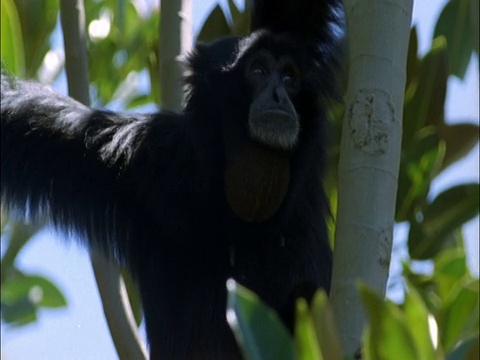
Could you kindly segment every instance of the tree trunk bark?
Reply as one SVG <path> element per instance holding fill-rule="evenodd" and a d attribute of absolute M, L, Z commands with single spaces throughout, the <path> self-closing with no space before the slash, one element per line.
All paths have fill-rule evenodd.
<path fill-rule="evenodd" d="M 360 347 L 362 331 L 365 325 L 365 316 L 356 284 L 359 279 L 381 295 L 385 294 L 391 254 L 395 205 L 401 145 L 403 101 L 406 76 L 406 61 L 413 0 L 398 0 L 394 1 L 380 0 L 344 0 L 349 38 L 348 81 L 345 116 L 343 126 L 339 169 L 337 225 L 336 229 L 331 299 L 343 349 L 347 355 L 353 353 Z"/>

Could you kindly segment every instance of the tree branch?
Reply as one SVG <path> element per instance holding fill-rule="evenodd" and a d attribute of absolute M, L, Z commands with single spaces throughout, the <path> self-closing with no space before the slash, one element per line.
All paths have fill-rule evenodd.
<path fill-rule="evenodd" d="M 180 111 L 182 106 L 183 92 L 181 80 L 183 75 L 183 68 L 180 56 L 186 53 L 192 47 L 192 26 L 191 22 L 192 12 L 192 4 L 190 0 L 161 1 L 159 40 L 159 58 L 161 89 L 161 104 L 162 109 L 173 111 Z"/>
<path fill-rule="evenodd" d="M 90 257 L 97 285 L 101 298 L 104 311 L 111 335 L 120 359 L 125 360 L 143 360 L 147 359 L 146 351 L 139 338 L 134 318 L 127 297 L 124 283 L 118 268 L 99 255 L 93 252 Z M 84 4 L 82 0 L 76 0 L 74 7 L 72 0 L 61 0 L 61 20 L 64 37 L 64 42 L 69 95 L 86 105 L 89 105 L 89 82 L 86 43 L 86 30 Z"/>

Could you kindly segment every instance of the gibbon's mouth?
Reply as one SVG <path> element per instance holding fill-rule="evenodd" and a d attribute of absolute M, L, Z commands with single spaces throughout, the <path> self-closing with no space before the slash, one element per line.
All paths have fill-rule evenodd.
<path fill-rule="evenodd" d="M 300 126 L 297 115 L 283 110 L 276 109 L 272 109 L 257 113 L 249 118 L 249 131 L 252 139 L 262 144 L 277 150 L 290 150 L 294 148 L 297 142 L 300 129 Z"/>

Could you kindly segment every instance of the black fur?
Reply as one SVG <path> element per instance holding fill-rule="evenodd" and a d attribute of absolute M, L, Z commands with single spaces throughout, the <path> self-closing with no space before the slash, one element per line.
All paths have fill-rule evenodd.
<path fill-rule="evenodd" d="M 335 84 L 339 37 L 326 23 L 342 24 L 338 0 L 312 1 L 257 1 L 253 16 L 255 32 L 245 38 L 227 38 L 208 45 L 197 45 L 188 60 L 186 107 L 184 114 L 125 115 L 88 108 L 67 97 L 61 96 L 38 84 L 15 80 L 3 74 L 1 81 L 1 201 L 8 211 L 33 218 L 47 215 L 59 229 L 81 235 L 87 245 L 101 248 L 107 256 L 113 257 L 129 267 L 139 280 L 152 359 L 238 359 L 238 349 L 225 321 L 226 279 L 233 277 L 257 293 L 291 325 L 293 300 L 297 289 L 307 284 L 330 289 L 331 257 L 325 223 L 326 199 L 320 184 L 325 162 L 326 103 L 335 91 Z M 249 55 L 264 49 L 275 55 L 286 54 L 294 59 L 301 72 L 301 90 L 292 100 L 301 125 L 298 146 L 287 155 L 290 168 L 288 191 L 280 207 L 272 217 L 260 223 L 248 223 L 238 218 L 230 209 L 225 198 L 224 185 L 225 166 L 235 146 L 251 142 L 247 129 L 248 110 L 253 95 L 245 79 L 245 62 Z"/>

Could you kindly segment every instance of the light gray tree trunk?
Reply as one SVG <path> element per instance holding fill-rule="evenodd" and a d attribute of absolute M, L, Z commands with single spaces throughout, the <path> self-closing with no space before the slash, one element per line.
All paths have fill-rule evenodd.
<path fill-rule="evenodd" d="M 344 0 L 349 40 L 349 52 L 348 65 L 349 73 L 346 102 L 346 110 L 343 125 L 339 171 L 337 225 L 336 229 L 331 299 L 344 352 L 348 354 L 354 353 L 360 346 L 362 331 L 365 325 L 365 317 L 356 284 L 359 279 L 384 296 L 390 263 L 396 194 L 401 146 L 403 101 L 406 76 L 406 61 L 413 0 Z"/>

